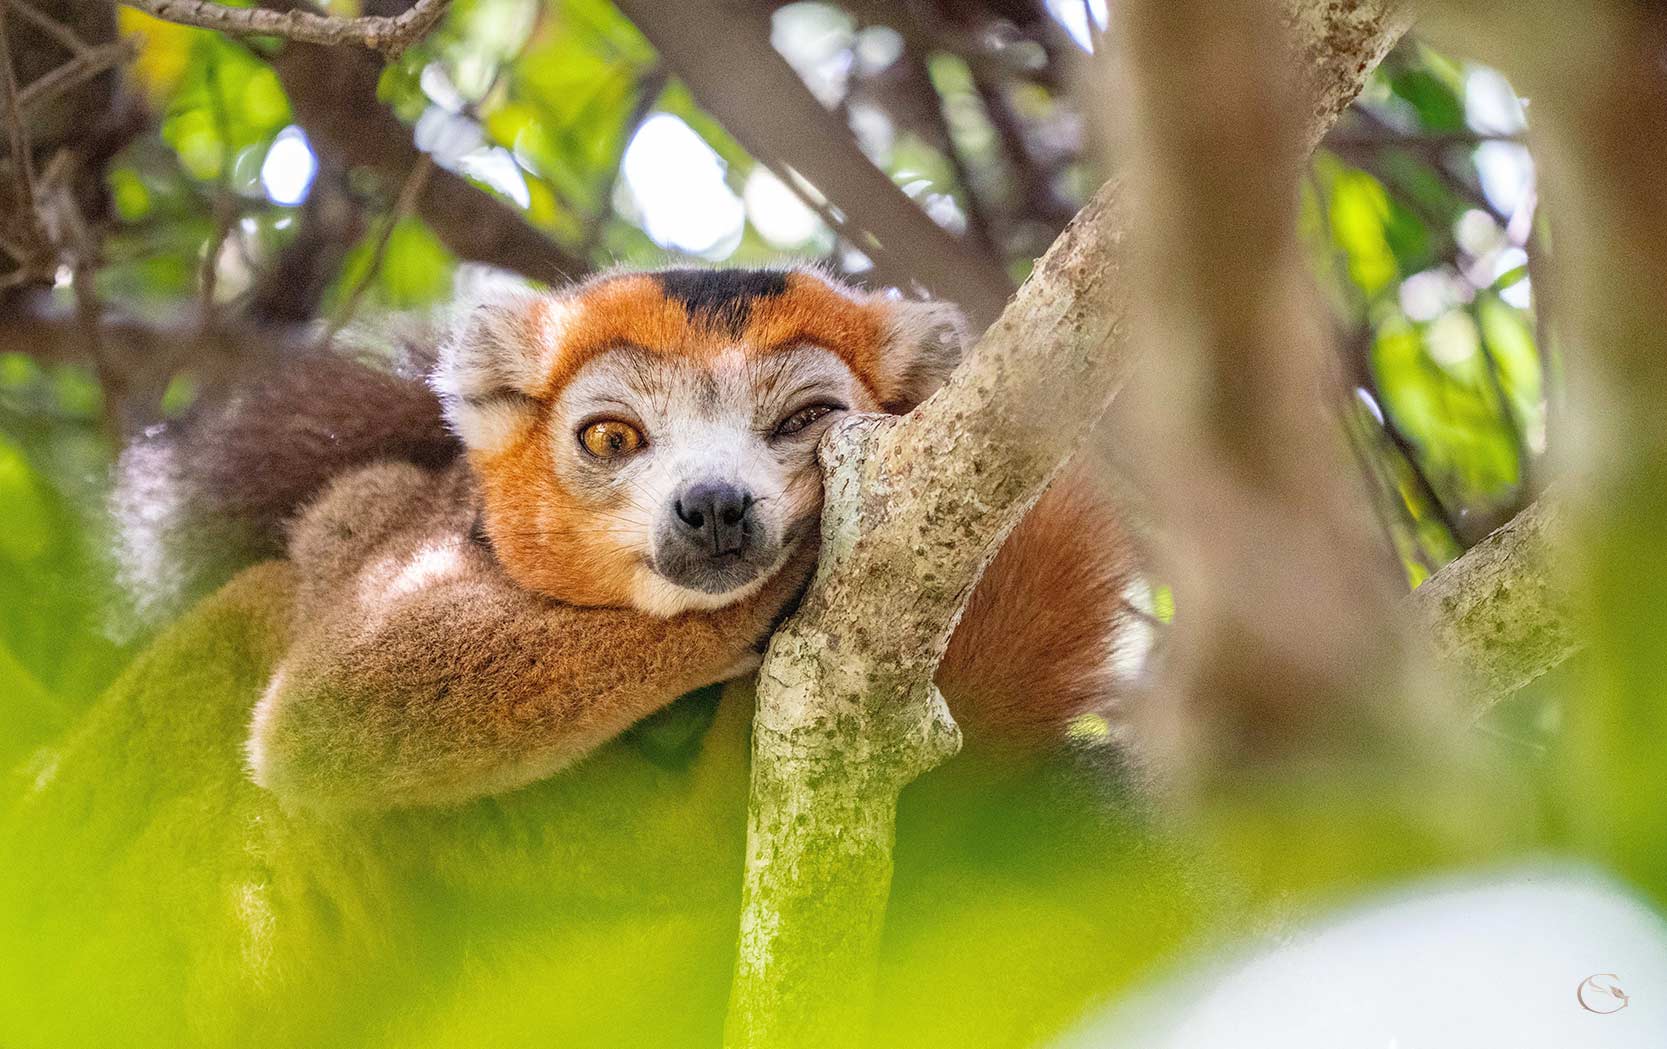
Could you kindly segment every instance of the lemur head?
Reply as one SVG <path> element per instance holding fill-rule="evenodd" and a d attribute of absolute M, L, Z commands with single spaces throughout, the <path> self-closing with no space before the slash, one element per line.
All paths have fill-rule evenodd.
<path fill-rule="evenodd" d="M 961 357 L 965 332 L 953 307 L 884 297 L 839 284 L 812 270 L 674 270 L 602 276 L 558 294 L 519 294 L 475 307 L 442 350 L 434 382 L 482 485 L 485 530 L 501 563 L 523 585 L 570 603 L 633 607 L 659 615 L 724 605 L 749 595 L 786 561 L 795 544 L 816 529 L 823 494 L 815 447 L 828 426 L 848 411 L 904 413 L 938 387 Z"/>

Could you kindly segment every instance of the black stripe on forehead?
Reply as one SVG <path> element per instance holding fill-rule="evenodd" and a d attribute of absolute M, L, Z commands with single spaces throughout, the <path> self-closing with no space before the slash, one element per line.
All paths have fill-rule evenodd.
<path fill-rule="evenodd" d="M 656 275 L 666 296 L 682 303 L 691 320 L 702 319 L 715 326 L 724 328 L 738 337 L 747 324 L 754 299 L 779 297 L 787 292 L 787 274 L 781 271 L 750 269 L 709 269 L 688 268 L 661 271 Z"/>

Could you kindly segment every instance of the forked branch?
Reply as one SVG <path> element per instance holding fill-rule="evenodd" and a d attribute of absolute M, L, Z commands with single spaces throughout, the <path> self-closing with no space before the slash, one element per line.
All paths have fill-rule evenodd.
<path fill-rule="evenodd" d="M 891 867 L 896 800 L 902 785 L 955 750 L 955 730 L 931 677 L 965 601 L 997 547 L 1093 428 L 1135 363 L 1127 328 L 1130 209 L 1114 181 L 1067 228 L 946 387 L 906 418 L 857 418 L 829 434 L 822 448 L 826 490 L 822 563 L 799 613 L 774 636 L 760 679 L 741 936 L 726 1042 L 735 1047 L 843 1045 L 862 1042 Z M 1299 82 L 1304 143 L 1311 148 L 1361 87 L 1366 76 L 1406 26 L 1395 5 L 1369 0 L 1314 2 L 1287 0 L 1281 5 L 1306 65 Z"/>
<path fill-rule="evenodd" d="M 269 9 L 232 7 L 206 0 L 119 0 L 122 4 L 162 20 L 239 36 L 271 36 L 294 41 L 325 45 L 354 45 L 377 51 L 391 60 L 426 35 L 438 22 L 448 8 L 451 0 L 419 0 L 399 16 L 336 17 L 306 10 L 273 11 Z"/>

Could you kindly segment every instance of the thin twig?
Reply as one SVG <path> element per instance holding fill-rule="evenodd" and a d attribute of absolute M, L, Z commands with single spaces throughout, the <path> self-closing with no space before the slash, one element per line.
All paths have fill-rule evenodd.
<path fill-rule="evenodd" d="M 426 183 L 434 165 L 432 157 L 425 152 L 419 158 L 402 187 L 378 234 L 368 266 L 332 320 L 321 343 L 322 347 L 329 347 L 342 329 L 350 322 L 370 284 L 380 270 L 394 230 L 402 219 L 411 212 Z"/>
<path fill-rule="evenodd" d="M 1425 470 L 1416 448 L 1394 421 L 1392 408 L 1381 394 L 1371 363 L 1371 350 L 1374 334 L 1368 303 L 1360 302 L 1354 312 L 1352 330 L 1334 340 L 1350 384 L 1365 392 L 1377 407 L 1378 430 L 1390 449 L 1401 458 L 1417 490 L 1439 520 L 1453 544 L 1461 550 L 1466 544 L 1459 530 L 1458 520 L 1441 499 Z M 1307 179 L 1314 196 L 1325 243 L 1330 249 L 1338 242 L 1331 219 L 1330 202 L 1311 162 L 1307 170 Z M 1424 544 L 1417 537 L 1417 523 L 1404 496 L 1397 494 L 1398 485 L 1391 484 L 1389 490 L 1408 522 L 1418 553 L 1424 554 Z M 1353 287 L 1346 278 L 1346 258 L 1340 250 L 1327 250 L 1329 267 L 1343 275 L 1344 287 Z"/>
<path fill-rule="evenodd" d="M 924 59 L 905 45 L 904 53 L 897 64 L 903 66 L 904 90 L 912 88 L 924 95 L 925 116 L 932 126 L 924 130 L 942 143 L 942 151 L 964 196 L 967 236 L 978 244 L 989 255 L 1005 264 L 1007 258 L 996 240 L 996 224 L 978 193 L 970 164 L 952 130 L 945 109 L 945 100 L 938 90 Z"/>
<path fill-rule="evenodd" d="M 215 298 L 218 280 L 219 259 L 235 217 L 235 208 L 230 179 L 233 158 L 230 131 L 218 61 L 211 51 L 206 70 L 210 100 L 217 131 L 221 140 L 221 162 L 212 209 L 216 225 L 208 242 L 199 273 L 201 321 L 205 329 L 213 329 L 217 321 Z"/>
<path fill-rule="evenodd" d="M 1502 136 L 1462 136 L 1452 141 L 1443 141 L 1444 136 L 1436 135 L 1403 134 L 1381 117 L 1364 107 L 1356 107 L 1355 112 L 1375 135 L 1382 136 L 1382 140 L 1372 143 L 1369 151 L 1385 148 L 1403 148 L 1424 158 L 1430 169 L 1450 192 L 1470 205 L 1491 215 L 1502 226 L 1508 225 L 1508 217 L 1502 214 L 1485 195 L 1456 174 L 1445 163 L 1443 154 L 1451 146 L 1475 145 L 1494 138 L 1504 140 Z M 1328 140 L 1325 146 L 1342 154 L 1352 152 L 1358 157 L 1362 147 L 1350 146 L 1348 138 Z"/>
<path fill-rule="evenodd" d="M 25 116 L 47 101 L 133 58 L 137 52 L 136 44 L 130 40 L 89 48 L 33 81 L 18 94 L 18 110 Z"/>
<path fill-rule="evenodd" d="M 1505 134 L 1470 132 L 1401 132 L 1374 115 L 1367 120 L 1369 129 L 1345 129 L 1328 136 L 1322 144 L 1323 148 L 1337 152 L 1365 151 L 1399 147 L 1423 151 L 1437 150 L 1452 147 L 1474 147 L 1489 142 L 1506 142 L 1526 144 L 1526 138 L 1519 134 Z"/>
<path fill-rule="evenodd" d="M 973 82 L 986 116 L 997 137 L 998 147 L 1013 184 L 1009 209 L 1016 215 L 1039 222 L 1054 236 L 1075 211 L 1053 187 L 1058 171 L 1058 162 L 1049 163 L 1045 157 L 1034 155 L 1027 141 L 1023 120 L 1016 111 L 1004 85 L 990 80 L 975 68 Z"/>
<path fill-rule="evenodd" d="M 44 13 L 25 0 L 6 0 L 6 4 L 12 12 L 42 32 L 50 36 L 73 55 L 80 55 L 91 49 L 91 45 L 82 40 L 70 27 Z"/>
<path fill-rule="evenodd" d="M 234 8 L 203 0 L 119 0 L 124 5 L 165 21 L 217 31 L 234 36 L 272 36 L 293 41 L 325 45 L 352 44 L 373 50 L 392 60 L 428 33 L 446 12 L 451 0 L 418 0 L 412 7 L 395 17 L 375 16 L 344 18 L 305 10 L 277 11 L 255 8 Z"/>
<path fill-rule="evenodd" d="M 24 112 L 11 55 L 7 25 L 10 0 L 0 0 L 0 98 L 4 99 L 7 137 L 18 212 L 26 239 L 23 249 L 32 256 L 43 239 L 39 230 L 32 152 L 25 123 Z M 20 264 L 29 261 L 19 257 Z"/>
<path fill-rule="evenodd" d="M 1353 369 L 1353 379 L 1378 405 L 1383 417 L 1381 429 L 1389 444 L 1405 463 L 1415 488 L 1455 543 L 1463 549 L 1478 537 L 1461 527 L 1458 517 L 1438 492 L 1434 482 L 1425 469 L 1420 450 L 1394 419 L 1393 407 L 1384 397 L 1370 363 L 1370 350 L 1373 334 L 1369 328 L 1361 328 L 1353 332 L 1343 356 L 1346 364 Z"/>

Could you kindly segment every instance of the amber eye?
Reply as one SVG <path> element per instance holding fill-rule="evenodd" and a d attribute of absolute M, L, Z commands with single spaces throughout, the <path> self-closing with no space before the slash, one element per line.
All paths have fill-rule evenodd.
<path fill-rule="evenodd" d="M 587 425 L 579 433 L 580 443 L 589 454 L 600 459 L 612 459 L 631 454 L 640 448 L 643 442 L 643 434 L 632 425 L 616 420 L 604 420 Z"/>
<path fill-rule="evenodd" d="M 818 420 L 833 412 L 840 410 L 842 406 L 829 403 L 819 403 L 801 408 L 784 418 L 774 429 L 774 436 L 788 436 L 800 432 Z"/>

